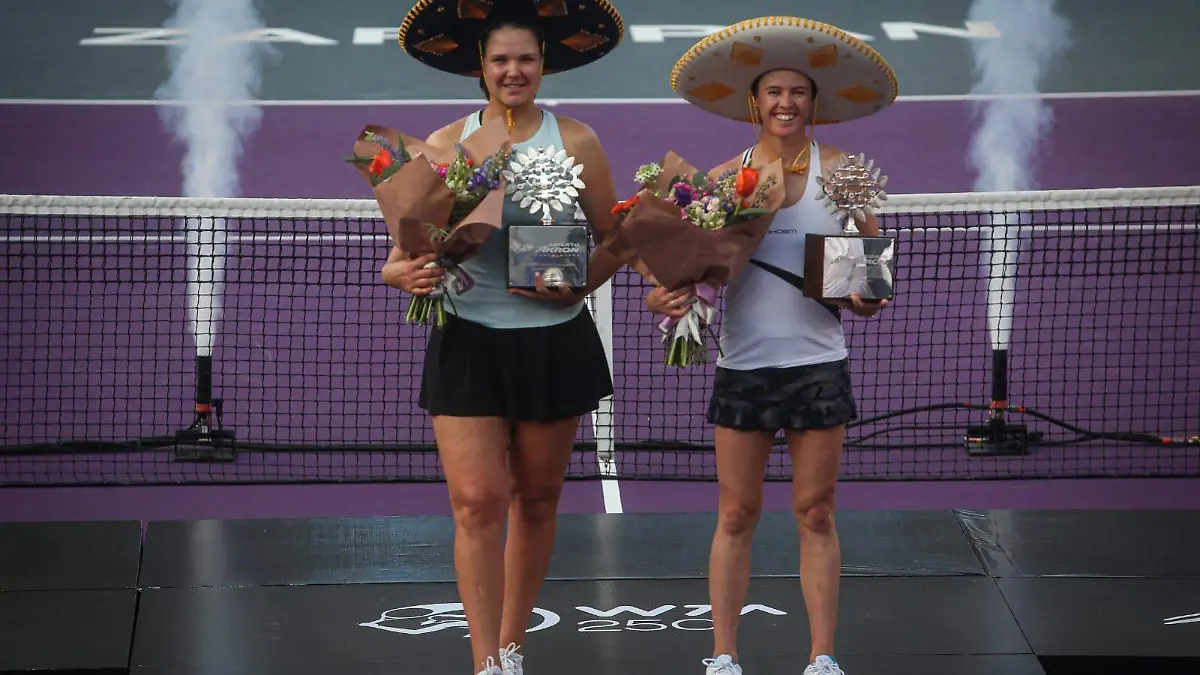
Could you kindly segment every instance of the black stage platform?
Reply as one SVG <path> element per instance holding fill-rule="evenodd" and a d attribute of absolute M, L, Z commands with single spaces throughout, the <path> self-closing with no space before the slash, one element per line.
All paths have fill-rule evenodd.
<path fill-rule="evenodd" d="M 188 675 L 368 675 L 403 672 L 469 673 L 470 657 L 452 574 L 452 527 L 446 518 L 151 522 L 143 545 L 138 523 L 0 524 L 0 672 L 98 672 Z M 1200 673 L 1200 512 L 889 511 L 841 513 L 839 523 L 845 565 L 837 652 L 847 675 L 1054 675 L 1061 673 Z M 700 659 L 709 655 L 711 632 L 704 575 L 714 516 L 690 515 L 563 515 L 556 555 L 525 648 L 528 673 L 703 673 Z M 797 577 L 797 537 L 789 513 L 766 513 L 755 540 L 754 579 L 742 622 L 741 651 L 746 674 L 800 672 L 807 652 L 807 626 Z"/>

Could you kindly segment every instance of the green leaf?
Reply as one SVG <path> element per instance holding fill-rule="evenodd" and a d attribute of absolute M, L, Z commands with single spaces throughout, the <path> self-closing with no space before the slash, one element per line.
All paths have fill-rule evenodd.
<path fill-rule="evenodd" d="M 348 163 L 368 165 L 372 162 L 374 158 L 369 156 L 352 155 L 348 157 L 342 158 Z"/>
<path fill-rule="evenodd" d="M 762 208 L 752 207 L 739 210 L 736 214 L 739 220 L 745 220 L 757 218 L 762 216 L 769 215 L 772 211 Z"/>
<path fill-rule="evenodd" d="M 386 167 L 383 171 L 379 173 L 378 179 L 382 181 L 388 178 L 403 167 L 403 163 L 396 162 Z"/>

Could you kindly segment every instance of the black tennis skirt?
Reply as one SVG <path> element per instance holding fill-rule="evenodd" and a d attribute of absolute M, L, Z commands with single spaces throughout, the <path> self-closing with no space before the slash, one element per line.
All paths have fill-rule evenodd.
<path fill-rule="evenodd" d="M 707 417 L 711 424 L 739 430 L 776 432 L 781 430 L 825 429 L 845 424 L 858 418 L 857 404 L 853 396 L 848 359 L 832 362 L 783 368 L 765 368 L 750 370 L 717 369 Z"/>
<path fill-rule="evenodd" d="M 515 421 L 550 421 L 583 415 L 597 409 L 602 398 L 613 394 L 613 384 L 602 342 L 589 312 L 585 306 L 575 317 L 564 323 L 545 327 L 496 329 L 450 315 L 441 329 L 432 328 L 425 356 L 419 402 L 420 407 L 434 416 L 500 417 Z"/>

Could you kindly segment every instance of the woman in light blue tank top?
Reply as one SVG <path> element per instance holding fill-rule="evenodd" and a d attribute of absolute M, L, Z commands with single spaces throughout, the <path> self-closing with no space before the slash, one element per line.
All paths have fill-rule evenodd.
<path fill-rule="evenodd" d="M 537 225 L 540 217 L 506 197 L 503 229 L 493 231 L 479 253 L 462 265 L 476 285 L 461 295 L 446 295 L 447 323 L 431 329 L 422 375 L 420 405 L 431 415 L 440 458 L 446 476 L 455 525 L 455 572 L 468 623 L 474 672 L 486 675 L 522 675 L 524 654 L 518 653 L 553 550 L 558 499 L 582 416 L 595 410 L 614 391 L 606 353 L 583 298 L 618 271 L 620 263 L 603 253 L 591 255 L 586 287 L 581 291 L 547 289 L 540 278 L 535 289 L 509 289 L 507 272 L 509 227 L 515 222 Z M 616 195 L 605 154 L 593 131 L 583 123 L 542 110 L 534 103 L 543 72 L 561 73 L 596 61 L 617 46 L 623 35 L 622 19 L 606 0 L 573 0 L 562 5 L 566 16 L 554 16 L 553 4 L 514 0 L 506 2 L 454 4 L 418 2 L 400 27 L 400 45 L 420 62 L 445 72 L 478 78 L 487 102 L 483 108 L 432 133 L 427 142 L 447 149 L 477 130 L 484 120 L 505 120 L 517 154 L 562 149 L 583 167 L 578 198 L 553 216 L 553 225 L 588 225 L 596 242 L 613 226 Z M 403 251 L 393 250 L 382 272 L 385 283 L 417 296 L 430 293 L 441 271 L 423 267 L 432 257 L 410 259 Z M 506 554 L 521 565 L 505 567 Z M 518 172 L 518 185 L 529 176 Z"/>
<path fill-rule="evenodd" d="M 816 145 L 807 131 L 808 124 L 836 122 L 867 116 L 893 101 L 896 94 L 895 78 L 886 63 L 867 44 L 833 26 L 795 17 L 765 17 L 739 22 L 698 43 L 679 60 L 671 76 L 672 86 L 689 102 L 712 113 L 755 124 L 760 142 L 711 173 L 746 165 L 758 168 L 779 160 L 784 164 L 787 196 L 756 256 L 730 285 L 724 314 L 736 316 L 738 335 L 719 362 L 707 419 L 716 426 L 714 437 L 720 485 L 718 523 L 710 556 L 714 644 L 711 658 L 703 659 L 707 675 L 742 675 L 737 646 L 737 625 L 749 585 L 751 541 L 762 505 L 762 482 L 775 435 L 784 430 L 794 467 L 793 504 L 801 539 L 801 584 L 810 627 L 811 653 L 795 655 L 805 663 L 804 675 L 845 675 L 833 657 L 840 574 L 840 552 L 834 521 L 835 493 L 846 424 L 858 417 L 836 307 L 827 307 L 801 294 L 804 238 L 795 232 L 839 229 L 825 212 L 799 200 L 813 200 L 819 187 L 810 174 L 835 167 L 842 153 L 826 144 Z M 652 312 L 682 316 L 690 293 L 655 288 L 646 299 Z M 862 316 L 873 316 L 883 305 L 855 300 L 841 307 Z M 868 236 L 879 231 L 874 218 L 859 227 Z M 790 253 L 779 255 L 782 246 L 796 247 Z M 791 668 L 779 663 L 772 671 Z"/>

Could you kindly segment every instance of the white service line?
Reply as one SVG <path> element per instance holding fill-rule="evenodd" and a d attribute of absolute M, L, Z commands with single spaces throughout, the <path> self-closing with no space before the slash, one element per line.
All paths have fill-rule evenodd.
<path fill-rule="evenodd" d="M 619 486 L 619 482 L 615 479 L 603 479 L 601 482 L 605 508 L 605 512 L 609 514 L 623 514 L 623 504 Z"/>

